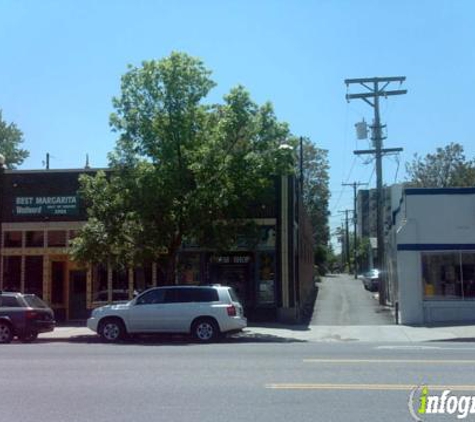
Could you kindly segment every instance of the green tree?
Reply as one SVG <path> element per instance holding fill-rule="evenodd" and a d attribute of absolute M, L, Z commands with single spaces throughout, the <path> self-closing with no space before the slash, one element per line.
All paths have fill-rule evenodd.
<path fill-rule="evenodd" d="M 323 149 L 317 148 L 309 139 L 303 138 L 303 200 L 310 218 L 313 228 L 313 233 L 314 241 L 316 246 L 328 246 L 330 236 L 329 225 L 329 200 L 330 196 L 329 183 L 329 172 L 328 151 Z"/>
<path fill-rule="evenodd" d="M 457 143 L 452 143 L 442 148 L 437 148 L 434 154 L 429 153 L 423 158 L 416 154 L 412 162 L 406 164 L 406 169 L 409 184 L 416 187 L 460 187 L 475 186 L 475 160 L 467 160 L 464 154 L 464 150 L 463 146 Z"/>
<path fill-rule="evenodd" d="M 13 123 L 8 123 L 3 120 L 2 112 L 0 109 L 0 152 L 5 158 L 5 163 L 8 169 L 15 169 L 17 165 L 21 165 L 23 162 L 29 155 L 28 151 L 20 148 L 20 146 L 24 141 L 22 131 Z"/>
<path fill-rule="evenodd" d="M 110 155 L 111 173 L 107 176 L 101 172 L 93 178 L 84 175 L 81 180 L 82 194 L 88 206 L 89 220 L 73 244 L 72 253 L 74 258 L 83 262 L 110 262 L 115 265 L 139 265 L 149 259 L 155 260 L 161 255 L 167 263 L 167 274 L 170 284 L 174 279 L 177 252 L 182 242 L 192 239 L 201 245 L 221 249 L 230 248 L 242 233 L 255 233 L 255 227 L 247 222 L 249 204 L 259 198 L 263 198 L 272 185 L 270 176 L 290 173 L 293 168 L 293 150 L 281 146 L 295 143 L 286 124 L 278 122 L 269 102 L 260 107 L 252 101 L 248 92 L 240 85 L 225 96 L 223 104 L 207 105 L 202 102 L 215 84 L 201 61 L 182 53 L 174 53 L 162 60 L 143 62 L 142 67 L 131 67 L 122 78 L 121 95 L 113 100 L 115 112 L 111 117 L 111 126 L 119 135 L 115 150 Z"/>

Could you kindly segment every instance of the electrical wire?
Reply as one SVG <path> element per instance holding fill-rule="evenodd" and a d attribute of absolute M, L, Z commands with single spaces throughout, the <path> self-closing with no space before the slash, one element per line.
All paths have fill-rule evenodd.
<path fill-rule="evenodd" d="M 375 173 L 375 167 L 373 167 L 372 172 L 368 181 L 367 185 L 370 186 L 372 179 Z"/>
<path fill-rule="evenodd" d="M 395 174 L 394 182 L 396 185 L 397 181 L 397 178 L 400 166 L 400 163 L 399 154 L 395 156 L 395 160 L 397 164 L 397 166 Z"/>
<path fill-rule="evenodd" d="M 337 208 L 339 206 L 343 193 L 348 190 L 344 188 L 344 189 L 340 191 L 340 194 L 338 198 L 336 203 L 331 211 L 331 213 L 332 215 Z M 350 180 L 356 161 L 356 156 L 355 156 L 348 175 L 344 183 L 348 183 L 349 179 Z"/>

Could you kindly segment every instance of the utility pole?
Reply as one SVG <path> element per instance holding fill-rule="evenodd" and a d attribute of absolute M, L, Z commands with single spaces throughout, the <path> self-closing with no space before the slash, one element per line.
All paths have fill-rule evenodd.
<path fill-rule="evenodd" d="M 342 186 L 353 186 L 354 200 L 353 220 L 354 226 L 354 245 L 353 249 L 354 261 L 354 277 L 356 280 L 358 271 L 357 252 L 357 188 L 360 186 L 368 185 L 368 183 L 361 183 L 356 181 L 351 184 L 343 183 L 342 182 Z"/>
<path fill-rule="evenodd" d="M 346 260 L 348 267 L 349 271 L 351 271 L 350 254 L 349 233 L 349 220 L 348 213 L 352 211 L 353 210 L 347 209 L 346 210 L 338 211 L 341 213 L 345 213 L 345 241 L 346 245 L 345 250 Z"/>
<path fill-rule="evenodd" d="M 345 263 L 345 255 L 346 255 L 344 251 L 345 237 L 344 232 L 345 234 L 344 223 L 345 222 L 342 222 L 340 231 L 341 249 L 341 263 L 342 269 L 344 269 Z"/>
<path fill-rule="evenodd" d="M 382 159 L 383 154 L 393 152 L 400 152 L 403 148 L 395 148 L 383 149 L 383 139 L 382 130 L 384 126 L 381 125 L 380 119 L 379 98 L 384 97 L 407 94 L 407 90 L 386 90 L 387 86 L 393 82 L 399 82 L 401 85 L 407 77 L 401 76 L 395 77 L 385 77 L 346 79 L 345 82 L 348 88 L 350 84 L 358 84 L 370 91 L 356 94 L 347 94 L 346 98 L 348 102 L 353 99 L 361 99 L 374 108 L 374 122 L 372 127 L 372 138 L 374 149 L 354 151 L 355 155 L 366 154 L 374 154 L 376 159 L 377 199 L 377 234 L 378 268 L 382 273 L 383 279 L 379 284 L 379 301 L 381 305 L 385 305 L 386 291 L 386 278 L 384 270 L 384 199 L 383 182 Z"/>

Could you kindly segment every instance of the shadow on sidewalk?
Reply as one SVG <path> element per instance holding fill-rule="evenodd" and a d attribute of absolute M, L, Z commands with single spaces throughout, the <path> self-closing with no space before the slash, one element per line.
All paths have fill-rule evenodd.
<path fill-rule="evenodd" d="M 454 343 L 475 343 L 475 337 L 462 337 L 458 338 L 454 338 L 437 340 L 431 340 L 428 342 L 435 343 L 433 342 L 449 343 L 453 342 Z"/>
<path fill-rule="evenodd" d="M 158 334 L 154 335 L 138 335 L 132 336 L 120 342 L 110 344 L 103 342 L 99 336 L 94 334 L 52 338 L 39 338 L 33 343 L 62 343 L 85 344 L 98 344 L 116 346 L 204 346 L 209 345 L 232 344 L 267 343 L 306 343 L 306 340 L 299 340 L 294 338 L 269 334 L 245 332 L 238 334 L 234 334 L 213 343 L 199 343 L 192 340 L 189 336 L 183 335 Z"/>

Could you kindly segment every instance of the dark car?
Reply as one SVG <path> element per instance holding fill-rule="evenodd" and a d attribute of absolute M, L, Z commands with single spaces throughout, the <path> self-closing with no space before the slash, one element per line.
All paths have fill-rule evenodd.
<path fill-rule="evenodd" d="M 377 269 L 373 269 L 362 275 L 364 276 L 363 277 L 363 284 L 366 290 L 373 292 L 374 292 L 378 291 L 379 287 L 380 275 L 380 271 Z"/>
<path fill-rule="evenodd" d="M 49 332 L 54 330 L 55 326 L 54 314 L 51 308 L 37 296 L 33 294 L 25 294 L 13 292 L 0 292 L 0 343 L 9 343 L 15 337 L 24 342 L 30 342 L 35 340 L 39 333 Z"/>

